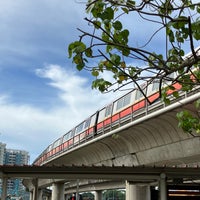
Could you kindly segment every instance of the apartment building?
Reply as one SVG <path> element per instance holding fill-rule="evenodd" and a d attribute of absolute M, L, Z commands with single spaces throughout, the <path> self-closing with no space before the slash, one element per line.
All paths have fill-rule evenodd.
<path fill-rule="evenodd" d="M 11 165 L 18 165 L 20 166 L 29 164 L 30 157 L 28 152 L 23 150 L 8 149 L 6 148 L 6 144 L 2 143 L 0 143 L 0 164 Z M 10 196 L 14 196 L 18 197 L 19 196 L 23 196 L 25 192 L 25 189 L 22 183 L 22 180 L 20 179 L 8 179 L 7 186 L 7 192 Z M 2 184 L 0 180 L 0 196 L 2 192 Z"/>

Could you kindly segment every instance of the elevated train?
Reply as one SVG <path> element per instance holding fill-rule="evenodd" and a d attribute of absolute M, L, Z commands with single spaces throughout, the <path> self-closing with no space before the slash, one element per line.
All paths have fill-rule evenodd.
<path fill-rule="evenodd" d="M 58 139 L 47 147 L 42 153 L 33 163 L 35 165 L 42 165 L 49 161 L 48 160 L 57 155 L 64 152 L 78 144 L 84 141 L 92 138 L 104 133 L 108 132 L 113 129 L 120 126 L 126 124 L 135 119 L 134 116 L 143 109 L 143 110 L 150 106 L 151 103 L 159 99 L 159 82 L 155 81 L 148 84 L 143 84 L 144 92 L 148 100 L 144 98 L 144 97 L 140 90 L 135 90 L 137 89 L 131 91 L 102 108 L 89 117 Z M 174 83 L 173 86 L 175 89 L 174 91 L 170 90 L 168 91 L 168 95 L 170 95 L 175 91 L 181 91 L 181 85 L 178 83 Z M 169 76 L 174 77 L 177 75 L 174 73 Z"/>

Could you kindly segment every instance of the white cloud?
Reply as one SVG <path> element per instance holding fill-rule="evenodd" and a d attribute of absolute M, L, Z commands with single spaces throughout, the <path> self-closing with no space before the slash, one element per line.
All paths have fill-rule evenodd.
<path fill-rule="evenodd" d="M 65 103 L 67 107 L 69 107 L 72 113 L 72 114 L 82 116 L 88 113 L 88 114 L 92 112 L 93 112 L 94 107 L 98 107 L 95 105 L 95 101 L 99 96 L 98 92 L 96 91 L 92 91 L 90 85 L 89 87 L 88 81 L 85 77 L 81 77 L 76 74 L 75 72 L 64 70 L 61 66 L 55 65 L 49 65 L 44 68 L 35 70 L 37 71 L 35 72 L 40 76 L 44 78 L 47 78 L 51 81 L 47 83 L 53 87 L 58 89 L 60 91 L 59 96 L 60 99 Z M 88 111 L 83 113 L 79 112 L 86 106 L 86 108 L 88 104 L 92 107 L 91 108 L 86 110 Z"/>
<path fill-rule="evenodd" d="M 57 93 L 59 98 L 63 101 L 63 105 L 56 105 L 53 107 L 49 108 L 49 111 L 39 110 L 41 109 L 28 105 L 17 105 L 9 103 L 9 98 L 5 95 L 0 96 L 0 134 L 1 132 L 0 138 L 6 143 L 8 148 L 17 148 L 29 151 L 31 155 L 31 161 L 38 155 L 52 142 L 64 134 L 72 128 L 104 105 L 110 102 L 114 97 L 115 93 L 101 94 L 97 91 L 91 89 L 87 78 L 80 76 L 74 72 L 65 69 L 58 65 L 46 65 L 45 67 L 36 70 L 36 74 L 42 78 L 47 79 L 47 84 L 51 87 L 56 88 L 59 92 Z"/>

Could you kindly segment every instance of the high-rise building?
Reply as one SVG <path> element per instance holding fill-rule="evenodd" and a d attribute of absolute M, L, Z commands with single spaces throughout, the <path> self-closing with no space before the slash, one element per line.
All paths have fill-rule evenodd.
<path fill-rule="evenodd" d="M 4 157 L 6 148 L 6 144 L 0 142 L 0 165 L 3 165 L 4 163 Z"/>
<path fill-rule="evenodd" d="M 6 149 L 5 154 L 5 159 L 4 164 L 9 165 L 25 165 L 29 164 L 29 153 L 27 151 L 19 150 L 10 149 Z"/>
<path fill-rule="evenodd" d="M 30 157 L 28 152 L 27 151 L 11 149 L 6 149 L 6 144 L 0 143 L 0 164 L 11 165 L 17 165 L 21 166 L 24 165 L 28 165 Z M 23 196 L 25 192 L 25 189 L 22 183 L 22 180 L 20 179 L 8 179 L 7 184 L 7 193 L 12 196 Z M 2 186 L 0 182 L 0 196 L 2 191 L 2 189 L 1 191 Z"/>
<path fill-rule="evenodd" d="M 6 148 L 6 144 L 0 142 L 0 165 L 3 165 L 4 163 L 4 157 Z M 2 192 L 2 181 L 0 178 L 0 195 Z"/>
<path fill-rule="evenodd" d="M 20 165 L 18 166 L 27 165 L 29 162 L 29 156 L 28 152 L 20 150 L 8 149 L 6 149 L 5 154 L 5 159 L 4 164 L 9 165 Z M 8 179 L 7 186 L 7 193 L 13 196 L 13 195 L 18 196 L 22 194 L 24 190 L 24 185 L 23 187 L 22 180 L 20 179 Z"/>

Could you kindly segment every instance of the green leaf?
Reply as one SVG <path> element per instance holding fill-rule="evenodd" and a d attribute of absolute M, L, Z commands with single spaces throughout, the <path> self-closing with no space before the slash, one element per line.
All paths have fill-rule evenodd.
<path fill-rule="evenodd" d="M 78 65 L 78 64 L 82 63 L 82 58 L 80 54 L 78 54 L 73 57 L 73 62 Z"/>
<path fill-rule="evenodd" d="M 123 7 L 121 8 L 127 15 L 129 12 L 129 10 L 127 8 Z"/>
<path fill-rule="evenodd" d="M 130 76 L 135 76 L 136 72 L 137 74 L 137 69 L 134 67 L 129 67 L 129 72 Z"/>
<path fill-rule="evenodd" d="M 114 64 L 118 66 L 120 63 L 121 57 L 120 56 L 116 54 L 112 54 L 111 59 L 111 60 Z"/>
<path fill-rule="evenodd" d="M 112 85 L 111 83 L 107 81 L 102 78 L 103 79 L 98 79 L 94 80 L 92 84 L 92 88 L 95 88 L 102 92 L 106 91 L 108 87 Z"/>
<path fill-rule="evenodd" d="M 128 42 L 129 30 L 126 29 L 121 32 L 121 33 L 123 37 L 124 41 L 126 41 L 126 44 Z"/>
<path fill-rule="evenodd" d="M 198 99 L 195 103 L 195 106 L 198 110 L 200 107 L 200 99 Z"/>
<path fill-rule="evenodd" d="M 96 20 L 94 21 L 93 22 L 94 26 L 97 30 L 98 29 L 101 27 L 101 22 L 97 20 Z"/>
<path fill-rule="evenodd" d="M 196 8 L 197 12 L 200 13 L 200 5 L 197 5 Z"/>
<path fill-rule="evenodd" d="M 99 76 L 99 72 L 95 69 L 92 70 L 92 75 L 96 77 Z"/>
<path fill-rule="evenodd" d="M 199 29 L 200 25 L 200 20 L 198 17 L 196 21 L 197 22 L 192 23 L 192 27 L 193 35 L 196 40 L 200 40 L 200 27 Z"/>
<path fill-rule="evenodd" d="M 108 42 L 109 40 L 109 35 L 104 32 L 102 34 L 102 39 L 104 42 Z"/>
<path fill-rule="evenodd" d="M 114 48 L 114 46 L 112 45 L 107 45 L 106 47 L 106 51 L 107 53 L 111 52 Z"/>
<path fill-rule="evenodd" d="M 97 1 L 97 2 L 93 4 L 94 6 L 91 11 L 91 15 L 92 14 L 94 18 L 98 18 L 101 14 L 103 11 L 105 5 L 106 4 L 101 1 Z"/>
<path fill-rule="evenodd" d="M 171 86 L 168 86 L 167 90 L 175 90 L 175 87 L 173 85 L 169 85 Z"/>
<path fill-rule="evenodd" d="M 87 48 L 85 51 L 85 55 L 88 57 L 92 57 L 92 49 L 91 48 Z"/>
<path fill-rule="evenodd" d="M 121 30 L 122 29 L 122 25 L 120 21 L 117 21 L 113 23 L 113 27 L 117 30 Z"/>
<path fill-rule="evenodd" d="M 107 20 L 105 19 L 109 20 L 112 20 L 114 16 L 114 11 L 111 7 L 107 7 L 104 11 L 100 16 L 100 18 L 103 20 Z"/>
<path fill-rule="evenodd" d="M 175 98 L 178 98 L 179 96 L 179 95 L 178 91 L 175 91 L 172 93 Z"/>
<path fill-rule="evenodd" d="M 170 100 L 168 98 L 164 98 L 164 102 L 166 105 L 170 105 Z"/>
<path fill-rule="evenodd" d="M 170 42 L 174 42 L 175 39 L 174 34 L 171 30 L 170 30 L 168 34 Z"/>
<path fill-rule="evenodd" d="M 68 46 L 68 50 L 69 58 L 73 57 L 72 56 L 73 51 L 74 47 L 74 42 L 72 43 Z"/>
<path fill-rule="evenodd" d="M 127 6 L 130 7 L 135 7 L 136 2 L 132 0 L 127 0 Z"/>
<path fill-rule="evenodd" d="M 76 41 L 72 43 L 68 46 L 68 50 L 69 58 L 71 58 L 73 53 L 74 53 L 78 54 L 83 52 L 86 48 L 86 46 L 83 42 L 79 41 Z"/>
<path fill-rule="evenodd" d="M 85 65 L 82 63 L 80 63 L 76 65 L 77 70 L 80 71 L 84 68 Z"/>
<path fill-rule="evenodd" d="M 130 52 L 130 50 L 127 46 L 127 49 L 126 47 L 122 49 L 122 54 L 125 56 L 129 56 Z"/>
<path fill-rule="evenodd" d="M 185 110 L 182 111 L 176 114 L 176 116 L 178 120 L 179 121 L 178 126 L 179 127 L 183 129 L 183 131 L 187 132 L 192 133 L 193 130 L 197 131 L 197 134 L 200 130 L 200 123 L 199 118 L 196 117 L 192 115 L 189 111 Z"/>

